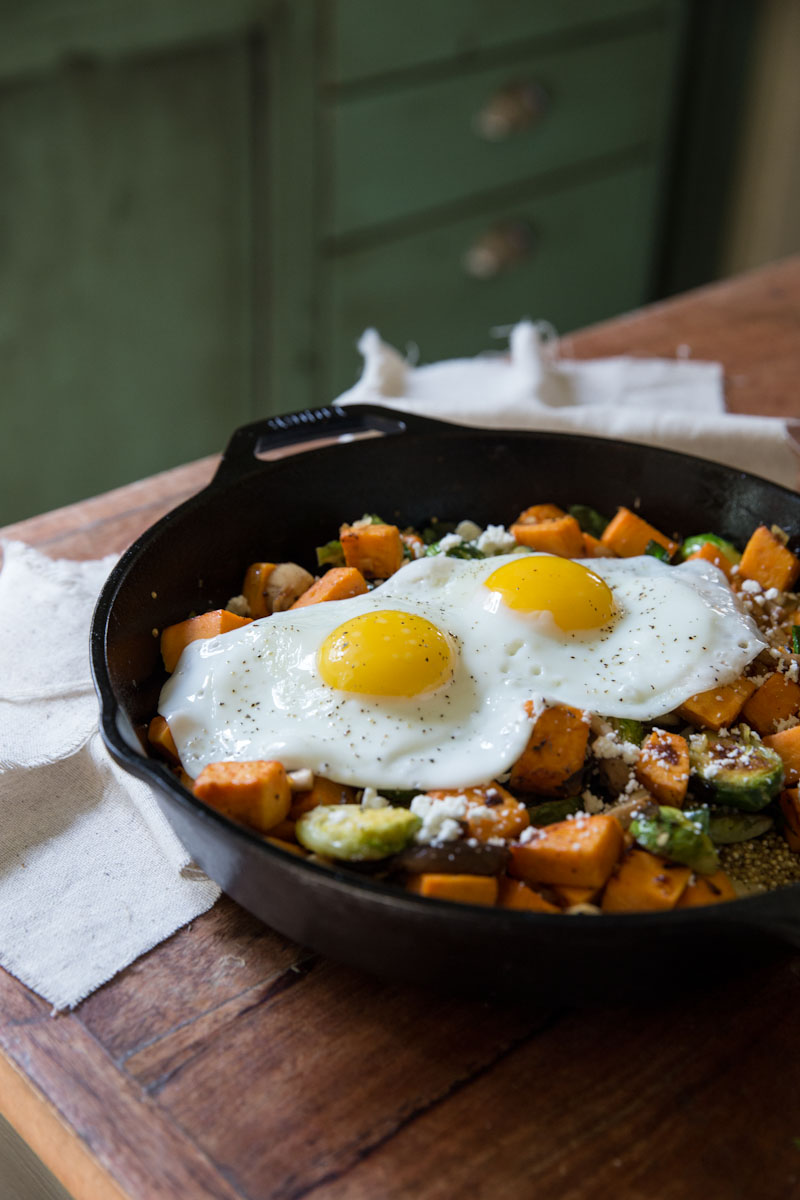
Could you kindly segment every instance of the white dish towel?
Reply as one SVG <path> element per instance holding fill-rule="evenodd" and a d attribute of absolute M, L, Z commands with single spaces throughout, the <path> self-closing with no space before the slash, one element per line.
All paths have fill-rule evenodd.
<path fill-rule="evenodd" d="M 718 461 L 796 489 L 800 464 L 796 444 L 782 419 L 725 413 L 722 365 L 683 358 L 669 359 L 622 357 L 583 361 L 559 358 L 558 343 L 547 324 L 522 321 L 511 330 L 509 352 L 413 367 L 373 329 L 366 330 L 358 344 L 365 362 L 360 380 L 337 400 L 337 404 L 373 403 L 465 424 L 578 433 L 659 446 Z"/>
<path fill-rule="evenodd" d="M 52 560 L 19 542 L 6 542 L 0 582 L 0 964 L 58 1009 L 69 1008 L 166 937 L 214 904 L 220 889 L 195 867 L 157 807 L 151 788 L 118 767 L 105 750 L 98 731 L 98 706 L 90 676 L 88 647 L 91 618 L 96 598 L 115 561 L 113 557 L 90 562 Z"/>

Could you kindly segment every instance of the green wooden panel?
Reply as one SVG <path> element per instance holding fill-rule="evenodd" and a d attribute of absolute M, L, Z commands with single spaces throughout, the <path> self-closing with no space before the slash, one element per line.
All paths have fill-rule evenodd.
<path fill-rule="evenodd" d="M 454 0 L 405 0 L 401 3 L 377 3 L 373 0 L 324 0 L 330 26 L 329 37 L 330 54 L 326 79 L 340 84 L 446 60 L 457 60 L 516 45 L 523 40 L 566 33 L 641 14 L 662 11 L 666 6 L 656 0 Z"/>
<path fill-rule="evenodd" d="M 221 448 L 234 425 L 250 416 L 250 308 L 248 58 L 244 44 L 223 44 L 216 48 L 167 57 L 63 69 L 52 75 L 0 91 L 0 237 L 4 282 L 0 295 L 0 402 L 4 436 L 0 444 L 0 524 L 68 502 Z"/>
<path fill-rule="evenodd" d="M 483 218 L 466 220 L 374 248 L 332 259 L 329 265 L 325 330 L 331 366 L 326 399 L 332 399 L 356 380 L 362 364 L 354 345 L 365 327 L 375 326 L 384 338 L 402 350 L 410 343 L 419 345 L 422 361 L 472 355 L 493 347 L 490 329 L 511 324 L 524 317 L 551 320 L 561 333 L 632 308 L 646 300 L 653 249 L 652 212 L 659 171 L 653 161 L 645 161 L 606 177 L 529 199 Z M 493 222 L 519 218 L 529 222 L 539 239 L 529 260 L 492 279 L 478 281 L 464 273 L 463 253 Z"/>
<path fill-rule="evenodd" d="M 333 152 L 333 186 L 328 232 L 338 237 L 459 201 L 464 197 L 512 185 L 553 170 L 646 143 L 661 136 L 670 105 L 676 59 L 674 38 L 661 28 L 549 54 L 533 55 L 506 66 L 468 72 L 455 78 L 343 100 L 327 109 Z M 551 98 L 551 108 L 534 128 L 498 142 L 488 142 L 473 131 L 474 115 L 495 93 L 520 79 L 541 83 Z"/>
<path fill-rule="evenodd" d="M 273 0 L 161 0 L 23 0 L 0 0 L 0 79 L 52 69 L 67 57 L 127 55 L 135 51 L 156 50 L 234 35 L 264 22 L 268 16 Z"/>

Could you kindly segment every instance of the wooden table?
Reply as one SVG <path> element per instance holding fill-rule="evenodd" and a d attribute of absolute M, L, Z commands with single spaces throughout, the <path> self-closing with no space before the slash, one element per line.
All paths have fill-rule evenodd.
<path fill-rule="evenodd" d="M 47 1004 L 0 970 L 0 1109 L 78 1200 L 264 1200 L 381 1200 L 530 1197 L 587 1200 L 781 1198 L 800 1193 L 800 958 L 792 956 L 681 998 L 600 1011 L 477 1003 L 387 984 L 313 955 L 267 929 L 225 898 L 215 908 L 135 963 L 70 1014 L 52 1018 Z M 679 345 L 725 364 L 731 409 L 800 417 L 800 263 L 797 259 L 572 336 L 568 346 L 579 357 L 625 352 L 673 355 Z M 55 556 L 83 558 L 121 550 L 139 531 L 210 478 L 215 460 L 209 459 L 7 529 Z"/>

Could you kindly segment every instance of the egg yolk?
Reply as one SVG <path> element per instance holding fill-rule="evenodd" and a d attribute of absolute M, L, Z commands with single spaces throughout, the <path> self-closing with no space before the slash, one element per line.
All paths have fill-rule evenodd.
<path fill-rule="evenodd" d="M 392 610 L 381 610 L 356 617 L 333 630 L 322 645 L 318 655 L 318 669 L 323 681 L 336 690 L 383 696 L 410 697 L 427 692 L 447 682 L 452 675 L 453 653 L 447 636 L 430 621 L 416 614 Z"/>
<path fill-rule="evenodd" d="M 562 631 L 569 631 L 598 628 L 608 622 L 614 611 L 613 597 L 610 589 L 603 579 L 591 570 L 572 560 L 555 556 L 538 555 L 521 557 L 495 570 L 485 582 L 490 590 L 500 593 L 506 605 L 515 610 L 530 613 L 549 612 Z"/>

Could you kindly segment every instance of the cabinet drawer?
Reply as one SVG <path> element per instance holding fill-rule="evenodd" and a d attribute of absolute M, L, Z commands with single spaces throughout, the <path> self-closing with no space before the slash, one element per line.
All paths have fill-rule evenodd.
<path fill-rule="evenodd" d="M 530 55 L 514 63 L 378 95 L 351 97 L 328 107 L 332 149 L 332 193 L 327 232 L 337 237 L 404 218 L 534 178 L 542 174 L 659 139 L 668 113 L 675 59 L 675 40 L 664 27 L 555 53 Z M 476 132 L 478 116 L 510 89 L 540 88 L 545 108 L 531 127 L 494 141 Z"/>
<path fill-rule="evenodd" d="M 652 255 L 652 213 L 659 172 L 650 160 L 578 187 L 560 190 L 480 219 L 464 220 L 427 233 L 399 239 L 378 249 L 348 254 L 329 263 L 324 324 L 327 353 L 326 401 L 353 384 L 361 368 L 355 344 L 363 329 L 374 325 L 385 339 L 403 351 L 409 342 L 418 343 L 423 361 L 474 354 L 493 345 L 490 330 L 526 317 L 548 319 L 562 332 L 640 305 L 646 299 Z M 470 278 L 464 269 L 464 253 L 492 226 L 519 219 L 529 224 L 534 240 L 529 258 L 491 279 Z"/>
<path fill-rule="evenodd" d="M 384 4 L 378 9 L 374 0 L 328 0 L 324 6 L 329 26 L 330 59 L 327 65 L 327 81 L 342 85 L 388 73 L 464 58 L 539 37 L 568 34 L 576 30 L 663 9 L 658 0 L 561 0 L 557 3 L 522 3 L 516 0 L 406 0 L 401 4 Z"/>

